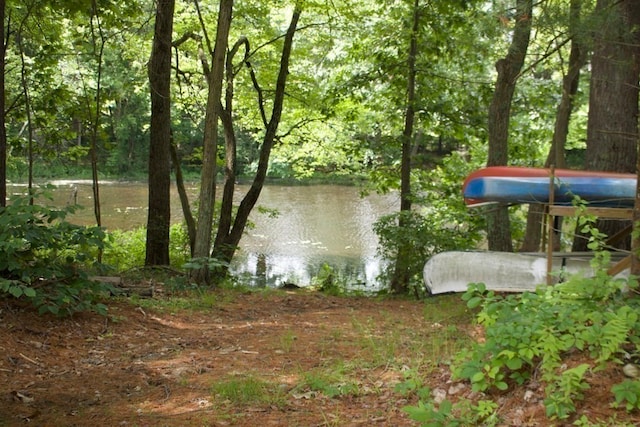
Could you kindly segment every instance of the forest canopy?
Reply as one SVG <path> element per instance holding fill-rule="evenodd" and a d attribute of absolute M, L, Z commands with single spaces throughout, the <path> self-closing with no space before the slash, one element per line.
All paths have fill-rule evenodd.
<path fill-rule="evenodd" d="M 206 263 L 209 258 L 230 262 L 266 178 L 364 178 L 369 191 L 399 190 L 404 213 L 377 230 L 393 247 L 386 255 L 402 259 L 408 245 L 423 247 L 421 262 L 440 247 L 434 240 L 472 247 L 482 238 L 483 220 L 469 216 L 459 198 L 459 184 L 469 171 L 491 163 L 540 167 L 551 164 L 576 168 L 634 171 L 637 147 L 638 67 L 638 8 L 633 1 L 450 1 L 368 0 L 230 1 L 211 2 L 171 0 L 118 2 L 58 0 L 9 2 L 3 2 L 5 51 L 3 64 L 4 122 L 0 164 L 3 189 L 7 179 L 25 181 L 91 173 L 99 203 L 98 183 L 102 177 L 131 177 L 152 180 L 149 209 L 159 221 L 149 224 L 147 264 L 168 264 L 168 216 L 165 208 L 171 167 L 177 177 L 201 181 L 199 201 L 183 201 L 192 255 Z M 523 216 L 505 210 L 488 217 L 488 247 L 508 251 L 523 244 Z M 456 238 L 431 235 L 423 242 L 404 242 L 392 230 L 428 222 Z M 416 266 L 396 264 L 397 290 L 405 289 Z M 251 183 L 251 190 L 238 205 L 230 197 L 237 179 Z M 424 209 L 416 219 L 404 218 L 414 205 Z M 526 245 L 537 246 L 539 238 L 527 232 Z M 215 182 L 225 183 L 221 194 L 215 194 Z M 213 218 L 214 201 L 223 205 Z M 96 222 L 100 225 L 99 204 L 95 204 Z M 193 278 L 202 283 L 210 278 L 198 275 Z M 191 214 L 192 205 L 203 207 Z"/>

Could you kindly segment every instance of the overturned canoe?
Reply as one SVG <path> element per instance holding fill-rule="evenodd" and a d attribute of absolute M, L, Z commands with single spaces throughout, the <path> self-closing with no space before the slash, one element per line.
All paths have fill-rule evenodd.
<path fill-rule="evenodd" d="M 454 292 L 466 292 L 469 283 L 484 283 L 489 290 L 504 292 L 515 292 L 534 291 L 538 286 L 546 283 L 547 273 L 547 259 L 545 253 L 514 253 L 483 251 L 473 252 L 453 251 L 436 254 L 428 260 L 423 269 L 423 277 L 428 293 L 435 294 Z M 558 253 L 553 255 L 553 263 L 552 272 L 557 276 L 556 281 L 562 281 L 570 275 L 580 273 L 586 276 L 594 275 L 590 263 L 593 253 Z"/>
<path fill-rule="evenodd" d="M 463 185 L 463 193 L 466 204 L 470 207 L 491 203 L 521 204 L 526 203 L 549 203 L 551 188 L 552 170 L 544 168 L 536 168 L 499 166 L 480 169 L 470 174 L 466 179 Z M 633 207 L 636 190 L 636 174 L 556 169 L 553 172 L 553 198 L 554 204 L 571 204 L 576 195 L 592 206 L 617 207 Z"/>

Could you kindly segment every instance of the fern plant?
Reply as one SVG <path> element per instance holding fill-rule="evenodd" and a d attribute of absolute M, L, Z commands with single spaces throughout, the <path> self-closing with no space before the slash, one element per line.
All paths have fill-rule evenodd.
<path fill-rule="evenodd" d="M 587 364 L 581 364 L 573 368 L 565 370 L 560 376 L 558 380 L 548 385 L 546 391 L 547 396 L 544 400 L 547 416 L 551 418 L 567 419 L 576 409 L 575 400 L 583 398 L 583 392 L 591 387 L 585 382 L 584 377 L 590 366 Z"/>
<path fill-rule="evenodd" d="M 601 266 L 606 264 L 608 254 L 599 254 L 594 261 L 596 272 L 593 277 L 573 276 L 567 282 L 551 287 L 539 287 L 536 292 L 503 296 L 487 291 L 483 284 L 472 284 L 463 297 L 469 307 L 481 307 L 477 322 L 485 327 L 485 341 L 477 344 L 461 357 L 454 368 L 454 376 L 470 381 L 475 392 L 493 389 L 506 390 L 511 383 L 522 384 L 536 371 L 547 384 L 545 403 L 549 417 L 565 418 L 575 411 L 575 402 L 581 399 L 586 386 L 584 379 L 591 369 L 598 369 L 610 362 L 619 362 L 625 348 L 638 345 L 640 326 L 638 311 L 640 303 L 625 290 L 637 287 L 635 279 L 623 280 L 610 277 Z M 565 355 L 577 351 L 582 352 L 592 359 L 590 363 L 571 369 L 563 368 Z"/>

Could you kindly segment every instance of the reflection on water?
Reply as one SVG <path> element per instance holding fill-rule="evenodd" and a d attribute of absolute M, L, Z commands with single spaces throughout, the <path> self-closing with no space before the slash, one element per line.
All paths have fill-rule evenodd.
<path fill-rule="evenodd" d="M 278 211 L 278 215 L 273 217 L 255 212 L 252 218 L 256 226 L 248 231 L 241 242 L 241 247 L 232 269 L 235 273 L 249 276 L 255 285 L 291 283 L 306 285 L 316 276 L 324 264 L 331 266 L 339 277 L 354 287 L 365 286 L 369 290 L 375 287 L 375 279 L 380 274 L 382 266 L 376 254 L 378 240 L 371 227 L 377 218 L 396 209 L 396 196 L 371 196 L 360 199 L 357 188 L 328 185 L 303 187 L 267 186 L 261 195 L 260 205 Z"/>
<path fill-rule="evenodd" d="M 331 266 L 338 277 L 354 287 L 363 286 L 368 290 L 376 290 L 376 279 L 383 267 L 376 256 L 377 238 L 373 230 L 373 223 L 382 215 L 396 211 L 399 204 L 395 195 L 384 196 L 372 195 L 361 199 L 357 188 L 332 185 L 304 186 L 288 186 L 268 185 L 263 190 L 257 205 L 268 210 L 255 209 L 250 218 L 253 225 L 242 239 L 231 269 L 234 274 L 241 276 L 255 286 L 278 286 L 284 283 L 294 283 L 301 286 L 309 285 L 325 263 Z M 100 188 L 102 223 L 107 229 L 131 229 L 145 225 L 147 218 L 148 193 L 146 183 L 102 182 Z M 54 204 L 60 206 L 77 199 L 78 203 L 86 207 L 70 217 L 70 221 L 82 224 L 94 224 L 93 197 L 90 181 L 55 181 Z M 171 197 L 172 222 L 182 221 L 182 213 L 177 193 L 173 188 Z M 248 186 L 238 186 L 236 196 L 237 203 L 247 190 Z M 9 186 L 9 192 L 24 192 L 24 186 Z M 191 187 L 192 204 L 197 190 Z"/>

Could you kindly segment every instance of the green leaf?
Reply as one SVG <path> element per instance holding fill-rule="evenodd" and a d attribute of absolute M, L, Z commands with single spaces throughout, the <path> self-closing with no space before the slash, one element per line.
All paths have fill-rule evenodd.
<path fill-rule="evenodd" d="M 483 299 L 480 297 L 472 297 L 472 298 L 468 300 L 467 305 L 468 308 L 473 309 L 477 307 L 482 303 Z"/>
<path fill-rule="evenodd" d="M 23 291 L 21 286 L 11 286 L 9 289 L 9 293 L 13 296 L 17 298 L 18 298 L 23 295 Z"/>
<path fill-rule="evenodd" d="M 496 382 L 495 387 L 500 390 L 503 391 L 508 389 L 508 385 L 506 382 L 500 381 L 498 382 Z"/>
<path fill-rule="evenodd" d="M 470 379 L 470 380 L 472 383 L 476 383 L 481 382 L 485 380 L 485 376 L 483 372 L 476 372 Z"/>
<path fill-rule="evenodd" d="M 515 358 L 507 360 L 506 363 L 507 367 L 512 370 L 518 370 L 523 367 L 523 362 L 521 358 L 515 357 Z"/>

